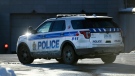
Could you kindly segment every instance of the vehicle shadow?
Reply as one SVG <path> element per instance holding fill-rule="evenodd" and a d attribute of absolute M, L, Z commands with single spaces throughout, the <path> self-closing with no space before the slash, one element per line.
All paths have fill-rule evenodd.
<path fill-rule="evenodd" d="M 50 70 L 58 70 L 73 71 L 81 72 L 92 73 L 115 73 L 130 74 L 135 74 L 135 66 L 131 65 L 116 63 L 108 64 L 104 64 L 102 63 L 98 64 L 88 63 L 90 64 L 86 63 L 88 64 L 84 63 L 79 63 L 74 65 L 70 65 L 57 63 L 44 63 L 40 64 L 30 64 L 25 66 L 34 67 L 46 68 Z"/>

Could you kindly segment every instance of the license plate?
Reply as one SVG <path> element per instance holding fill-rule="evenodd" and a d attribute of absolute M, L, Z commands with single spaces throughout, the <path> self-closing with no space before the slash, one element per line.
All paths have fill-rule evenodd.
<path fill-rule="evenodd" d="M 110 39 L 111 38 L 111 34 L 105 34 L 104 37 L 106 39 Z"/>

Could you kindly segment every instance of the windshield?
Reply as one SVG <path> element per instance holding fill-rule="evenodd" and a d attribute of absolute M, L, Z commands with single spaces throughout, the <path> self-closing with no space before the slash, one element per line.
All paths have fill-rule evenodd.
<path fill-rule="evenodd" d="M 100 18 L 92 19 L 88 18 L 90 19 L 80 20 L 72 20 L 71 22 L 74 30 L 75 29 L 81 29 L 94 28 L 118 28 L 118 26 L 115 22 L 114 23 L 110 17 L 110 19 L 106 19 Z"/>

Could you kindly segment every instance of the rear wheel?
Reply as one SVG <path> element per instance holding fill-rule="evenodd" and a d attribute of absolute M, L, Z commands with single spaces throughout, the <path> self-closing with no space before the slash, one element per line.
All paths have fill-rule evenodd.
<path fill-rule="evenodd" d="M 31 57 L 29 49 L 26 45 L 21 45 L 19 48 L 17 53 L 19 61 L 23 64 L 29 64 L 33 62 L 35 60 L 33 59 L 35 58 Z"/>
<path fill-rule="evenodd" d="M 101 57 L 101 60 L 105 63 L 113 63 L 115 61 L 116 57 L 116 55 L 109 55 Z"/>
<path fill-rule="evenodd" d="M 76 54 L 73 48 L 71 47 L 73 46 L 67 45 L 66 45 L 63 50 L 62 57 L 64 63 L 67 64 L 73 64 L 77 63 L 78 59 Z"/>

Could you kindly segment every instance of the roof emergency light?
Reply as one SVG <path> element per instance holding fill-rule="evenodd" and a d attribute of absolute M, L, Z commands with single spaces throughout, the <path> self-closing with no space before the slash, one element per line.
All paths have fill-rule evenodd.
<path fill-rule="evenodd" d="M 77 16 L 86 16 L 86 14 L 57 14 L 57 17 L 64 17 Z"/>
<path fill-rule="evenodd" d="M 6 44 L 5 43 L 4 48 L 8 48 L 8 44 Z"/>

